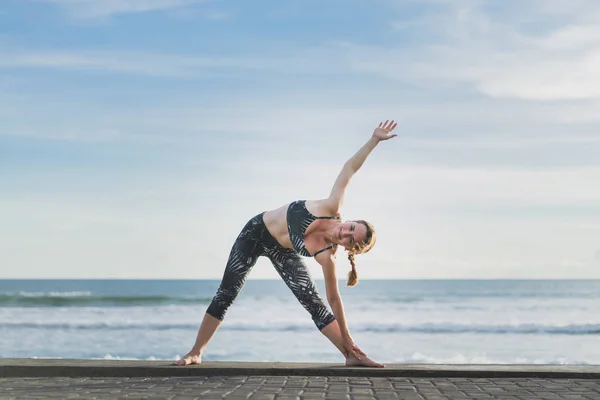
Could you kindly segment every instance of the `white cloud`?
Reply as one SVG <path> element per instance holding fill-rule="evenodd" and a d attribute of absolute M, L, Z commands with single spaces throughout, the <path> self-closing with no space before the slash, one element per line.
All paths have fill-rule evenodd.
<path fill-rule="evenodd" d="M 0 59 L 0 67 L 9 68 L 43 68 L 65 70 L 74 70 L 124 73 L 151 76 L 184 77 L 199 74 L 204 71 L 219 67 L 223 68 L 235 61 L 225 59 L 178 56 L 171 56 L 164 54 L 154 54 L 134 51 L 130 52 L 74 52 L 56 51 L 54 52 L 17 52 L 3 54 Z"/>
<path fill-rule="evenodd" d="M 595 99 L 600 97 L 600 3 L 587 0 L 574 2 L 552 1 L 534 1 L 503 4 L 498 12 L 491 13 L 485 9 L 493 2 L 438 2 L 444 6 L 435 9 L 420 20 L 407 21 L 402 19 L 392 25 L 398 32 L 399 40 L 407 30 L 422 31 L 425 37 L 433 35 L 434 39 L 416 48 L 397 47 L 377 48 L 354 47 L 354 67 L 360 71 L 378 74 L 400 81 L 412 81 L 425 85 L 445 85 L 467 84 L 489 97 L 547 101 L 552 100 Z M 530 25 L 524 22 L 532 20 L 547 31 L 541 33 L 528 30 Z"/>
<path fill-rule="evenodd" d="M 600 203 L 600 185 L 593 184 L 600 181 L 600 168 L 595 167 L 581 168 L 549 168 L 540 170 L 517 168 L 489 168 L 484 167 L 470 168 L 449 168 L 409 166 L 382 167 L 376 166 L 374 171 L 370 171 L 371 176 L 365 184 L 379 185 L 394 184 L 402 188 L 402 201 L 407 201 L 411 204 L 424 206 L 439 205 L 455 206 L 482 205 L 486 207 L 509 206 L 527 207 L 532 206 L 594 206 Z"/>
<path fill-rule="evenodd" d="M 509 57 L 500 65 L 474 72 L 475 76 L 479 75 L 478 88 L 484 93 L 493 97 L 512 97 L 535 100 L 579 99 L 600 98 L 600 49 L 594 49 L 589 52 L 577 55 L 569 59 L 564 55 L 538 55 L 529 60 L 524 59 L 525 55 Z"/>
<path fill-rule="evenodd" d="M 183 54 L 172 54 L 122 50 L 108 51 L 86 51 L 74 50 L 72 51 L 6 51 L 0 54 L 0 68 L 41 68 L 62 70 L 89 71 L 130 74 L 160 77 L 174 77 L 213 76 L 222 78 L 240 71 L 254 71 L 273 72 L 289 75 L 299 74 L 308 75 L 325 75 L 339 73 L 338 69 L 316 54 L 312 55 L 310 50 L 302 51 L 294 50 L 292 54 L 258 55 L 214 55 L 198 56 Z"/>
<path fill-rule="evenodd" d="M 594 17 L 598 15 L 598 2 L 594 0 L 574 0 L 570 1 L 556 0 L 530 0 L 529 4 L 537 10 L 545 14 L 552 14 L 562 16 L 570 16 L 575 18 L 578 20 L 587 20 L 590 16 Z"/>
<path fill-rule="evenodd" d="M 48 126 L 35 129 L 5 129 L 0 135 L 13 136 L 25 138 L 32 138 L 63 141 L 86 142 L 100 142 L 113 141 L 121 139 L 125 136 L 122 132 L 112 129 L 95 128 L 86 126 L 82 126 L 78 129 L 74 127 L 67 127 Z"/>
<path fill-rule="evenodd" d="M 36 0 L 42 2 L 54 4 L 63 8 L 71 15 L 78 18 L 91 18 L 106 17 L 119 14 L 137 13 L 162 10 L 167 10 L 204 2 L 208 0 Z"/>
<path fill-rule="evenodd" d="M 566 26 L 553 32 L 546 36 L 538 39 L 531 39 L 532 43 L 548 50 L 586 50 L 591 44 L 596 46 L 600 44 L 600 26 L 589 24 L 581 24 L 583 25 Z"/>

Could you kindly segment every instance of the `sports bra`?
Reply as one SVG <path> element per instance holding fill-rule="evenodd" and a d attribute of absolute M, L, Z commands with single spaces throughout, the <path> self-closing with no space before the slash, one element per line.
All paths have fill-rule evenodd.
<path fill-rule="evenodd" d="M 333 248 L 335 244 L 320 250 L 311 255 L 305 246 L 304 238 L 306 230 L 311 223 L 318 219 L 334 219 L 339 220 L 340 218 L 336 216 L 327 216 L 321 217 L 315 216 L 306 209 L 305 200 L 297 200 L 290 204 L 287 210 L 287 223 L 289 236 L 294 249 L 297 252 L 301 255 L 307 257 L 313 257 L 323 252 Z"/>

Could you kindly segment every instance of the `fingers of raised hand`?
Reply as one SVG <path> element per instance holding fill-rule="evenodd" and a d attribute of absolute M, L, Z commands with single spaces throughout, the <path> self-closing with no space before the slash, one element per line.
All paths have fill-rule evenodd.
<path fill-rule="evenodd" d="M 395 129 L 397 125 L 397 123 L 393 120 L 391 121 L 387 120 L 384 122 L 380 122 L 380 125 L 379 123 L 378 128 L 380 128 L 384 130 L 389 133 Z"/>

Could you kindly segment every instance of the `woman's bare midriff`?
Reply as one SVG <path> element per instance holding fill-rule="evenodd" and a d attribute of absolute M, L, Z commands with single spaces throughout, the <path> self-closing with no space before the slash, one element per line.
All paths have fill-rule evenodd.
<path fill-rule="evenodd" d="M 263 220 L 267 229 L 280 245 L 286 248 L 291 248 L 293 247 L 290 239 L 287 227 L 287 210 L 290 203 L 276 209 L 268 211 L 263 214 Z"/>

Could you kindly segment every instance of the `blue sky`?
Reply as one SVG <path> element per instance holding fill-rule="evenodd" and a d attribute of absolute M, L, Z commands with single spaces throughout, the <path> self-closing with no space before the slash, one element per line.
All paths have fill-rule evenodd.
<path fill-rule="evenodd" d="M 405 0 L 262 2 L 170 0 L 6 0 L 0 6 L 0 264 L 0 278 L 220 278 L 232 241 L 250 216 L 298 198 L 326 197 L 342 163 L 362 145 L 380 120 L 398 119 L 398 138 L 380 145 L 351 184 L 343 217 L 369 219 L 378 229 L 378 244 L 372 252 L 357 259 L 362 278 L 600 278 L 600 4 L 593 0 L 526 0 L 518 3 L 492 0 Z M 277 278 L 267 260 L 260 260 L 251 278 Z M 342 254 L 338 267 L 343 277 L 348 267 Z M 320 272 L 314 260 L 306 260 L 316 277 Z"/>

